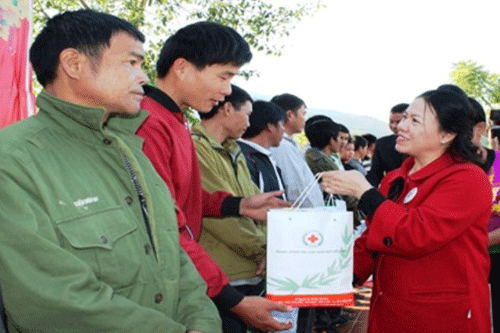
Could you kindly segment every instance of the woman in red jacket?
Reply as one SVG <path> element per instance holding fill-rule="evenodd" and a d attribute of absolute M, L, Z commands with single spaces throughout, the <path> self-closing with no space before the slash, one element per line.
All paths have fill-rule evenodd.
<path fill-rule="evenodd" d="M 485 333 L 491 331 L 488 280 L 490 265 L 487 248 L 488 241 L 487 226 L 491 214 L 492 190 L 486 174 L 480 167 L 481 163 L 471 142 L 473 125 L 468 121 L 469 102 L 454 92 L 433 90 L 418 96 L 407 110 L 398 127 L 397 150 L 410 156 L 400 168 L 387 174 L 378 189 L 373 188 L 360 173 L 353 171 L 323 173 L 323 183 L 324 190 L 335 193 L 355 196 L 360 199 L 358 207 L 366 213 L 367 230 L 356 242 L 354 252 L 354 267 L 355 283 L 361 284 L 372 274 L 374 285 L 370 309 L 368 333 L 425 333 L 429 332 L 450 333 L 464 332 Z"/>

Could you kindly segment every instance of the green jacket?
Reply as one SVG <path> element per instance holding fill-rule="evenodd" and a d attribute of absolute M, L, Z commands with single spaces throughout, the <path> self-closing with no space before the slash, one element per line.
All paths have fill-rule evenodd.
<path fill-rule="evenodd" d="M 332 157 L 328 155 L 321 150 L 317 148 L 308 148 L 305 153 L 305 159 L 314 175 L 315 174 L 326 171 L 335 171 L 340 170 L 339 167 Z"/>
<path fill-rule="evenodd" d="M 104 109 L 88 108 L 62 101 L 42 91 L 37 100 L 40 111 L 37 115 L 0 131 L 0 278 L 10 332 L 152 332 L 184 333 L 188 328 L 217 333 L 221 332 L 220 320 L 216 308 L 206 294 L 206 286 L 185 253 L 180 247 L 173 201 L 167 187 L 142 152 L 142 140 L 133 133 L 148 115 L 142 111 L 134 116 L 111 116 L 104 126 Z M 144 193 L 147 202 L 152 238 L 149 237 L 136 190 L 122 160 L 122 154 L 128 159 Z"/>
<path fill-rule="evenodd" d="M 322 172 L 329 171 L 336 171 L 340 170 L 338 165 L 334 158 L 334 157 L 328 155 L 320 149 L 316 148 L 308 148 L 305 153 L 305 159 L 311 170 L 315 174 Z M 354 227 L 360 226 L 361 221 L 364 217 L 361 211 L 357 209 L 357 205 L 358 201 L 355 197 L 349 196 L 341 196 L 346 201 L 347 209 L 353 212 L 353 221 Z"/>
<path fill-rule="evenodd" d="M 251 219 L 244 217 L 229 217 L 224 219 L 204 218 L 202 232 L 200 238 L 200 243 L 211 255 L 231 281 L 252 278 L 256 276 L 257 266 L 265 256 L 265 233 L 263 227 L 257 224 Z M 193 140 L 198 156 L 203 187 L 208 191 L 224 191 L 229 192 L 238 197 L 248 197 L 261 192 L 252 181 L 244 158 L 238 145 L 235 140 L 228 140 L 222 145 L 218 144 L 215 139 L 198 123 L 193 128 Z"/>

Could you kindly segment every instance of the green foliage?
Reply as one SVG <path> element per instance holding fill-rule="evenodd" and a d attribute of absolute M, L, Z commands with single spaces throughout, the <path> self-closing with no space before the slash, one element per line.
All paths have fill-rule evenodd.
<path fill-rule="evenodd" d="M 121 1 L 107 0 L 34 0 L 34 31 L 35 35 L 40 31 L 47 19 L 63 11 L 89 8 L 109 13 L 118 16 L 131 22 L 139 28 L 147 37 L 144 69 L 153 83 L 155 78 L 155 71 L 154 64 L 165 39 L 182 26 L 201 20 L 213 21 L 233 27 L 243 35 L 253 50 L 267 54 L 277 56 L 281 55 L 283 47 L 283 37 L 288 36 L 290 32 L 304 16 L 312 15 L 324 6 L 322 0 L 306 0 L 295 3 L 288 2 L 283 6 L 274 5 L 272 0 L 154 0 L 125 0 Z M 255 70 L 247 70 L 241 74 L 247 78 L 259 73 Z"/>
<path fill-rule="evenodd" d="M 298 142 L 299 146 L 302 148 L 306 147 L 306 146 L 309 142 L 306 136 L 304 131 L 302 131 L 294 136 L 294 140 Z"/>
<path fill-rule="evenodd" d="M 461 88 L 469 95 L 486 105 L 492 108 L 494 104 L 500 104 L 500 78 L 499 74 L 493 73 L 487 70 L 482 66 L 471 60 L 466 61 L 460 61 L 453 64 L 453 69 L 450 75 L 450 79 Z"/>

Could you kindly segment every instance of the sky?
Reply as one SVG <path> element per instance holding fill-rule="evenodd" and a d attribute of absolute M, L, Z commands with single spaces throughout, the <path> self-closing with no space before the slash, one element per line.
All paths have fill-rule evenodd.
<path fill-rule="evenodd" d="M 449 76 L 453 64 L 461 60 L 473 60 L 491 72 L 500 73 L 500 0 L 453 1 L 449 0 L 421 0 L 417 1 L 363 0 L 323 0 L 327 6 L 314 16 L 302 20 L 285 41 L 282 57 L 271 57 L 254 52 L 254 57 L 248 68 L 254 68 L 260 71 L 260 76 L 252 78 L 248 81 L 238 77 L 234 82 L 250 92 L 270 96 L 287 92 L 301 97 L 309 107 L 330 109 L 360 115 L 368 115 L 384 121 L 388 120 L 390 108 L 396 104 L 404 102 L 409 103 L 420 94 L 450 81 Z"/>

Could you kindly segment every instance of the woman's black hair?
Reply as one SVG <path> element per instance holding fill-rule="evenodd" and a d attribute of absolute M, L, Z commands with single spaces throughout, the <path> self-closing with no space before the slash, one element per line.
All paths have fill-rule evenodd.
<path fill-rule="evenodd" d="M 483 163 L 481 157 L 478 153 L 477 147 L 472 142 L 473 132 L 473 128 L 471 111 L 472 107 L 466 97 L 450 90 L 442 89 L 428 91 L 419 96 L 424 99 L 426 103 L 434 109 L 440 126 L 441 130 L 448 133 L 452 133 L 456 135 L 447 151 L 457 160 L 470 161 L 482 167 Z"/>

